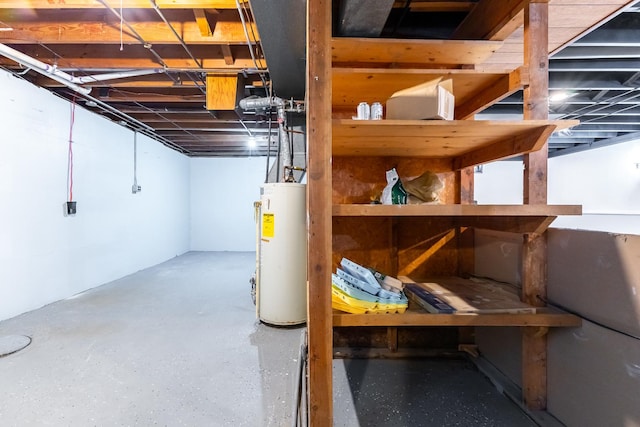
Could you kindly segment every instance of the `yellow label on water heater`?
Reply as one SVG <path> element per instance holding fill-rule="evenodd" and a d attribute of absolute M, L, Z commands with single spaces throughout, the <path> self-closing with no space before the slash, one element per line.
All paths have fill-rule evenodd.
<path fill-rule="evenodd" d="M 272 213 L 263 213 L 262 220 L 262 237 L 270 238 L 274 238 L 274 223 L 275 215 Z"/>

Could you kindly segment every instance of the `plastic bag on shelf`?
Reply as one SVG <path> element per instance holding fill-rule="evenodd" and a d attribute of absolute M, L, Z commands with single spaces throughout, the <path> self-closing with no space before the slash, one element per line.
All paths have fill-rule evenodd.
<path fill-rule="evenodd" d="M 444 186 L 443 182 L 438 175 L 430 171 L 427 171 L 416 178 L 405 183 L 404 187 L 409 195 L 417 198 L 420 202 L 427 203 L 435 203 L 439 202 L 440 193 Z"/>
<path fill-rule="evenodd" d="M 382 191 L 381 203 L 386 205 L 397 204 L 407 204 L 407 193 L 395 168 L 391 168 L 393 169 L 386 171 L 387 186 Z"/>

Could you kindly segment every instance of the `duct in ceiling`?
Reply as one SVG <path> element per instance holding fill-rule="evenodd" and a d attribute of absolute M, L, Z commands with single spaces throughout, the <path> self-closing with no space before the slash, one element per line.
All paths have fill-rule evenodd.
<path fill-rule="evenodd" d="M 306 49 L 306 0 L 251 0 L 251 8 L 260 35 L 261 43 L 268 66 L 274 94 L 281 98 L 288 99 L 292 98 L 300 100 L 305 98 Z"/>

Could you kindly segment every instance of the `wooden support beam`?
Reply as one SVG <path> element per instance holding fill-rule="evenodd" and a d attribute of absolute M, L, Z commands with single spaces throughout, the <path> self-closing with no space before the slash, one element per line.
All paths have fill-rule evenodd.
<path fill-rule="evenodd" d="M 432 68 L 439 65 L 453 66 L 460 65 L 480 64 L 489 58 L 503 45 L 499 42 L 458 40 L 405 40 L 377 38 L 351 38 L 340 37 L 332 39 L 332 57 L 334 64 L 383 63 L 392 64 L 393 68 Z"/>
<path fill-rule="evenodd" d="M 525 365 L 526 369 L 523 373 L 523 395 L 525 403 L 529 408 L 538 410 L 545 409 L 547 405 L 547 390 L 546 381 L 547 377 L 546 373 L 547 367 L 547 339 L 546 335 L 540 337 L 536 335 L 536 328 L 525 327 L 523 330 L 523 355 L 526 359 Z M 534 375 L 541 375 L 541 377 L 534 377 Z M 532 369 L 533 365 L 537 368 Z"/>
<path fill-rule="evenodd" d="M 125 45 L 141 43 L 127 28 L 121 35 L 119 19 L 114 15 L 105 14 L 104 10 L 92 12 L 87 16 L 67 11 L 43 11 L 38 14 L 20 14 L 10 10 L 0 9 L 0 21 L 11 27 L 14 31 L 0 32 L 0 42 L 7 44 L 24 44 L 41 43 L 49 45 L 64 44 L 120 44 L 121 36 Z M 202 35 L 200 26 L 193 17 L 193 12 L 188 10 L 182 11 L 178 10 L 167 14 L 167 19 L 188 45 L 201 44 L 247 44 L 243 25 L 235 11 L 222 11 L 210 37 Z M 155 46 L 160 44 L 179 45 L 180 42 L 168 26 L 159 21 L 149 10 L 146 17 L 127 22 L 141 38 Z M 254 23 L 248 23 L 253 32 L 258 33 Z"/>
<path fill-rule="evenodd" d="M 103 70 L 112 69 L 157 69 L 162 67 L 157 58 L 141 45 L 133 45 L 125 46 L 123 51 L 119 51 L 119 45 L 79 45 L 75 44 L 50 46 L 50 51 L 39 45 L 18 45 L 18 50 L 27 55 L 49 64 L 56 64 L 58 69 L 68 72 L 82 71 L 82 75 L 93 69 Z M 204 69 L 200 69 L 198 64 L 186 54 L 181 45 L 158 45 L 153 47 L 170 71 L 181 70 L 217 71 L 226 69 L 239 71 L 245 68 L 254 68 L 254 64 L 250 56 L 246 45 L 242 46 L 232 46 L 232 51 L 234 55 L 234 64 L 227 64 L 220 46 L 214 46 L 197 45 L 188 47 L 194 57 L 201 61 Z M 148 76 L 140 76 L 136 78 L 121 79 L 110 82 L 115 85 L 126 85 L 131 82 L 152 80 L 157 81 L 161 80 L 173 82 L 164 74 L 155 74 Z M 15 62 L 0 55 L 0 64 L 9 67 L 15 67 Z M 192 78 L 183 75 L 182 80 L 185 85 L 193 84 Z M 256 82 L 257 75 L 248 75 L 255 85 L 263 85 L 260 81 Z"/>
<path fill-rule="evenodd" d="M 196 22 L 200 30 L 200 34 L 204 37 L 211 37 L 213 34 L 212 26 L 204 9 L 194 9 L 193 11 Z M 215 29 L 215 21 L 213 26 Z"/>
<path fill-rule="evenodd" d="M 457 227 L 457 252 L 458 256 L 457 269 L 457 276 L 466 277 L 470 274 L 474 273 L 475 265 L 474 236 L 474 232 L 473 228 L 465 227 Z M 474 205 L 474 167 L 469 167 L 456 171 L 456 187 L 458 188 L 456 202 L 463 205 Z"/>
<path fill-rule="evenodd" d="M 548 38 L 548 3 L 531 3 L 525 13 L 526 18 L 524 35 L 525 65 L 529 70 L 529 84 L 524 91 L 523 111 L 525 120 L 548 120 L 548 73 L 549 63 L 547 50 Z M 539 151 L 533 154 L 525 155 L 524 194 L 524 204 L 545 204 L 547 200 L 547 167 L 548 153 L 547 144 Z"/>
<path fill-rule="evenodd" d="M 389 350 L 393 353 L 397 352 L 398 350 L 398 332 L 397 327 L 388 327 L 387 330 L 387 346 Z"/>
<path fill-rule="evenodd" d="M 332 173 L 331 162 L 332 138 L 331 101 L 332 97 L 331 70 L 331 24 L 332 2 L 328 0 L 309 0 L 307 14 L 307 97 L 309 101 L 307 105 L 308 167 L 307 179 L 308 203 L 308 236 L 309 240 L 308 263 L 308 336 L 309 398 L 308 413 L 311 427 L 331 426 L 333 422 L 332 363 L 333 352 L 331 292 L 330 291 L 332 264 Z"/>
<path fill-rule="evenodd" d="M 29 9 L 33 10 L 38 9 L 100 9 L 104 10 L 104 6 L 100 2 L 93 0 L 3 0 L 0 4 L 0 9 Z M 157 6 L 161 9 L 209 9 L 213 8 L 218 9 L 237 9 L 235 0 L 156 0 Z M 149 9 L 153 7 L 150 1 L 146 0 L 121 0 L 106 0 L 107 4 L 114 8 L 118 8 L 122 5 L 123 8 Z M 244 3 L 244 0 L 240 0 L 240 3 Z"/>
<path fill-rule="evenodd" d="M 547 336 L 536 333 L 534 328 L 523 328 L 522 360 L 523 364 L 522 378 L 524 402 L 529 409 L 542 410 L 546 408 L 547 402 Z M 547 243 L 546 234 L 541 235 L 531 234 L 526 236 L 523 248 L 523 264 L 522 269 L 523 273 L 522 284 L 523 302 L 533 306 L 543 306 L 546 295 L 547 267 Z"/>
<path fill-rule="evenodd" d="M 153 57 L 143 58 L 114 58 L 110 60 L 107 58 L 67 58 L 61 58 L 58 62 L 61 70 L 68 69 L 78 70 L 105 69 L 112 67 L 119 69 L 142 69 L 157 68 L 161 66 Z M 235 70 L 239 72 L 244 68 L 254 68 L 255 66 L 251 59 L 236 60 L 233 65 L 227 65 L 223 58 L 218 59 L 208 58 L 202 60 L 202 69 L 192 59 L 163 59 L 169 70 L 174 70 L 211 71 Z M 11 68 L 15 67 L 15 63 L 9 60 L 3 61 L 0 58 L 0 65 Z M 42 62 L 54 63 L 54 61 L 49 61 L 43 60 Z M 101 86 L 92 83 L 88 86 Z M 189 82 L 185 82 L 186 86 L 193 84 Z"/>
<path fill-rule="evenodd" d="M 469 119 L 475 114 L 485 109 L 512 94 L 522 89 L 528 84 L 528 69 L 521 67 L 502 77 L 494 84 L 485 88 L 475 96 L 465 103 L 456 107 L 455 112 L 455 118 L 458 120 Z"/>
<path fill-rule="evenodd" d="M 529 85 L 524 91 L 524 120 L 548 120 L 548 4 L 544 2 L 530 4 L 525 8 L 524 39 L 524 64 L 529 68 L 530 78 Z M 523 372 L 522 383 L 524 403 L 532 410 L 542 410 L 546 408 L 547 400 L 547 340 L 546 335 L 541 336 L 529 328 L 524 328 L 522 352 Z M 523 246 L 522 283 L 522 300 L 532 306 L 545 306 L 543 301 L 546 297 L 547 277 L 547 246 L 546 235 L 531 234 L 526 236 Z M 523 176 L 524 181 L 523 198 L 525 204 L 547 204 L 547 170 L 548 146 L 546 142 L 539 151 L 524 155 L 525 170 Z"/>
<path fill-rule="evenodd" d="M 546 240 L 544 235 L 532 233 L 524 235 L 523 258 L 523 269 L 527 271 L 528 275 L 523 280 L 527 279 L 527 285 L 543 283 L 546 282 L 547 270 L 547 264 L 546 259 L 541 259 L 540 254 L 546 250 Z M 523 282 L 522 299 L 527 304 L 540 307 L 545 305 L 543 301 L 546 297 L 546 286 L 542 286 L 538 287 L 530 286 L 525 287 Z"/>
<path fill-rule="evenodd" d="M 529 2 L 529 0 L 480 0 L 454 32 L 452 39 L 463 39 L 476 40 L 480 39 L 489 40 L 504 40 L 514 31 L 522 25 L 522 11 Z"/>
<path fill-rule="evenodd" d="M 235 60 L 231 49 L 231 46 L 227 44 L 222 44 L 224 45 L 220 45 L 223 55 L 224 59 L 226 65 L 234 65 Z"/>
<path fill-rule="evenodd" d="M 459 181 L 459 187 L 458 198 L 455 203 L 464 204 L 474 204 L 474 167 L 470 167 L 456 171 L 456 180 Z"/>

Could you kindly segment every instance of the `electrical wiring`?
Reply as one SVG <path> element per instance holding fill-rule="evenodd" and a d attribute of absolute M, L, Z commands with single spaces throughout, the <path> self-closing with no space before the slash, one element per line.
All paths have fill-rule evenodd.
<path fill-rule="evenodd" d="M 246 41 L 253 62 L 256 70 L 260 70 L 267 67 L 260 67 L 257 61 L 253 46 L 250 39 L 247 27 L 247 21 L 245 18 L 245 12 L 249 18 L 249 12 L 245 8 L 241 7 L 239 0 L 236 0 L 236 4 L 239 15 L 242 23 Z M 264 89 L 268 96 L 270 96 L 270 90 L 264 77 L 261 73 L 260 76 Z M 256 39 L 256 44 L 260 43 Z"/>

